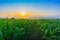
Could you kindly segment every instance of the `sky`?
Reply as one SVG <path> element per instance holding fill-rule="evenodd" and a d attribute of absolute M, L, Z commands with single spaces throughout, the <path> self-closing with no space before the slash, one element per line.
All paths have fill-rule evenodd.
<path fill-rule="evenodd" d="M 51 17 L 60 18 L 60 0 L 0 0 L 0 17 L 7 17 L 9 13 L 10 18 L 11 17 L 15 16 L 13 17 L 19 17 L 18 14 L 20 14 L 22 12 L 26 12 L 28 15 L 29 13 L 29 17 L 32 17 L 30 18 L 35 17 L 39 18 L 43 16 L 44 17 Z"/>

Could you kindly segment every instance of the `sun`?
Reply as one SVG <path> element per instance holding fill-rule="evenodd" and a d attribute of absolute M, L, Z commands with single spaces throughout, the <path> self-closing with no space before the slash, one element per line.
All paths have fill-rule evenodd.
<path fill-rule="evenodd" d="M 21 12 L 21 16 L 26 16 L 26 12 Z"/>
<path fill-rule="evenodd" d="M 24 12 L 20 12 L 19 15 L 20 18 L 24 18 L 24 19 L 29 17 L 29 14 L 27 12 L 23 11 Z"/>
<path fill-rule="evenodd" d="M 18 13 L 18 18 L 24 18 L 24 19 L 29 17 L 29 16 L 28 12 L 22 11 Z"/>

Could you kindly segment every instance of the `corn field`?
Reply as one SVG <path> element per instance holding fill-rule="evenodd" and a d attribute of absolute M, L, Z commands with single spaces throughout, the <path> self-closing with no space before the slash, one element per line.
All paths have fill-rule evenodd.
<path fill-rule="evenodd" d="M 58 19 L 36 19 L 38 20 L 34 19 L 0 19 L 0 40 L 60 40 L 60 20 Z"/>

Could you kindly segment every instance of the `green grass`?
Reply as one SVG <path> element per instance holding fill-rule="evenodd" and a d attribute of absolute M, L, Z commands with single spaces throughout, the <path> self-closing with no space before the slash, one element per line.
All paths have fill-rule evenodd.
<path fill-rule="evenodd" d="M 58 19 L 36 19 L 38 20 L 32 19 L 0 19 L 0 40 L 60 40 L 60 20 Z"/>

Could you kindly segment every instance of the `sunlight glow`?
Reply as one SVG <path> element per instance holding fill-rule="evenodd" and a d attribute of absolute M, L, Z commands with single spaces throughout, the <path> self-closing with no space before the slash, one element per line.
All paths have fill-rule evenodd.
<path fill-rule="evenodd" d="M 25 16 L 27 14 L 25 12 L 21 12 L 21 16 Z"/>
<path fill-rule="evenodd" d="M 22 18 L 26 19 L 27 17 L 28 19 L 28 15 L 29 16 L 27 12 L 23 11 L 19 13 L 19 17 Z"/>

